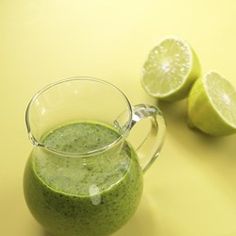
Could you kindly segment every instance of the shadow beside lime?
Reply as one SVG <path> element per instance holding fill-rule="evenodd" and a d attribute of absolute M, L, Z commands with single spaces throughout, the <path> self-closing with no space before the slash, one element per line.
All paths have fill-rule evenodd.
<path fill-rule="evenodd" d="M 190 162 L 198 167 L 202 171 L 207 171 L 205 174 L 206 178 L 213 175 L 215 181 L 221 186 L 222 190 L 230 201 L 235 202 L 235 198 L 232 191 L 235 187 L 236 178 L 235 174 L 236 160 L 236 134 L 232 135 L 219 137 L 214 137 L 206 134 L 196 129 L 189 128 L 187 124 L 187 99 L 185 99 L 174 103 L 160 102 L 158 105 L 162 111 L 166 120 L 167 126 L 167 135 L 165 145 L 170 145 L 169 149 L 172 147 L 184 150 L 184 154 L 180 157 L 188 163 Z"/>
<path fill-rule="evenodd" d="M 214 147 L 223 143 L 225 138 L 226 139 L 229 137 L 217 137 L 211 136 L 202 132 L 196 128 L 189 125 L 189 122 L 187 112 L 187 99 L 183 100 L 171 103 L 169 102 L 159 101 L 158 104 L 159 107 L 162 111 L 166 120 L 167 126 L 167 131 L 168 135 L 176 139 L 182 146 L 183 144 L 187 150 L 189 148 L 193 150 L 197 148 L 196 143 L 202 145 L 210 147 Z"/>

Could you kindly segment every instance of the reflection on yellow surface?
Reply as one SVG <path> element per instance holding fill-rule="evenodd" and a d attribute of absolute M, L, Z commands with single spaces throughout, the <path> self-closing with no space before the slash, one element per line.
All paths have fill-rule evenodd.
<path fill-rule="evenodd" d="M 1 235 L 18 236 L 47 236 L 31 216 L 24 202 L 22 187 L 22 176 L 25 162 L 31 149 L 24 126 L 24 110 L 29 99 L 34 92 L 50 82 L 76 75 L 88 75 L 108 80 L 122 89 L 133 103 L 157 103 L 154 99 L 148 97 L 142 89 L 139 82 L 142 65 L 149 51 L 164 35 L 177 35 L 184 38 L 190 42 L 200 57 L 204 72 L 213 69 L 223 74 L 236 87 L 235 54 L 236 29 L 235 24 L 236 1 L 232 0 L 219 1 L 207 0 L 175 0 L 143 1 L 71 0 L 67 1 L 55 0 L 48 1 L 10 0 L 0 0 L 0 86 L 1 128 L 0 207 Z M 186 100 L 174 104 L 163 103 L 159 105 L 164 112 L 167 122 L 168 130 L 165 144 L 160 158 L 145 175 L 145 189 L 142 201 L 136 214 L 128 224 L 118 232 L 114 236 L 147 236 L 236 236 L 236 158 L 235 135 L 218 139 L 208 137 L 200 133 L 189 130 L 186 125 Z"/>

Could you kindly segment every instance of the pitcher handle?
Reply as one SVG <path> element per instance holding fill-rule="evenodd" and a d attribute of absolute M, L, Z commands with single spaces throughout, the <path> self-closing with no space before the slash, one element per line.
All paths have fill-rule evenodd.
<path fill-rule="evenodd" d="M 163 143 L 165 134 L 166 126 L 165 121 L 163 117 L 162 112 L 155 106 L 143 104 L 141 104 L 133 106 L 133 114 L 132 118 L 131 129 L 138 122 L 142 120 L 147 118 L 150 120 L 151 124 L 151 128 L 149 133 L 148 134 L 142 141 L 136 150 L 139 158 L 140 158 L 140 164 L 143 170 L 143 172 L 147 172 L 146 171 L 159 156 Z M 145 150 L 145 148 L 151 150 L 148 150 L 149 154 L 143 154 L 142 150 Z"/>

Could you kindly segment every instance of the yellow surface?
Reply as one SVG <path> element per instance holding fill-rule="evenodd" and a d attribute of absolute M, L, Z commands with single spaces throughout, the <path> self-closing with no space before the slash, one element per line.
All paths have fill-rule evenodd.
<path fill-rule="evenodd" d="M 86 0 L 17 0 L 0 0 L 0 131 L 1 162 L 0 167 L 0 235 L 9 236 L 47 236 L 31 216 L 24 202 L 22 187 L 22 176 L 25 162 L 32 147 L 27 138 L 24 122 L 24 112 L 26 105 L 32 94 L 47 83 L 75 75 L 89 75 L 105 79 L 119 86 L 127 95 L 133 103 L 155 103 L 155 101 L 147 96 L 142 89 L 139 82 L 142 65 L 149 51 L 161 37 L 168 35 L 177 35 L 189 41 L 198 53 L 205 72 L 211 69 L 217 70 L 236 86 L 235 56 L 236 52 L 236 0 L 217 1 L 213 0 Z M 128 224 L 114 235 L 117 236 L 236 236 L 236 136 L 214 139 L 188 129 L 185 124 L 186 100 L 175 104 L 161 104 L 168 126 L 166 141 L 160 160 L 155 163 L 145 176 L 145 188 L 143 198 L 137 213 Z"/>

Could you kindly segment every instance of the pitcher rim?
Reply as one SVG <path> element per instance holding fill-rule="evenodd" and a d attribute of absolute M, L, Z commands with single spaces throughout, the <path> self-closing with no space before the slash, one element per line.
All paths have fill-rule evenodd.
<path fill-rule="evenodd" d="M 25 122 L 27 130 L 28 135 L 31 142 L 34 146 L 46 149 L 48 151 L 65 156 L 70 156 L 75 157 L 84 156 L 82 157 L 90 156 L 95 154 L 104 152 L 108 150 L 117 144 L 123 139 L 126 137 L 132 125 L 132 106 L 129 100 L 123 91 L 113 84 L 105 80 L 89 76 L 73 76 L 68 78 L 59 80 L 55 82 L 52 82 L 43 87 L 35 93 L 34 94 L 31 98 L 27 105 L 25 112 Z M 71 152 L 65 152 L 56 150 L 56 149 L 45 146 L 42 142 L 35 137 L 32 132 L 30 122 L 30 110 L 31 106 L 35 101 L 38 97 L 55 86 L 66 82 L 70 82 L 71 81 L 90 81 L 95 82 L 106 85 L 111 87 L 121 94 L 122 96 L 125 100 L 127 104 L 129 112 L 129 118 L 127 124 L 122 131 L 122 132 L 118 138 L 111 143 L 104 146 L 100 148 L 87 152 L 83 153 Z"/>

